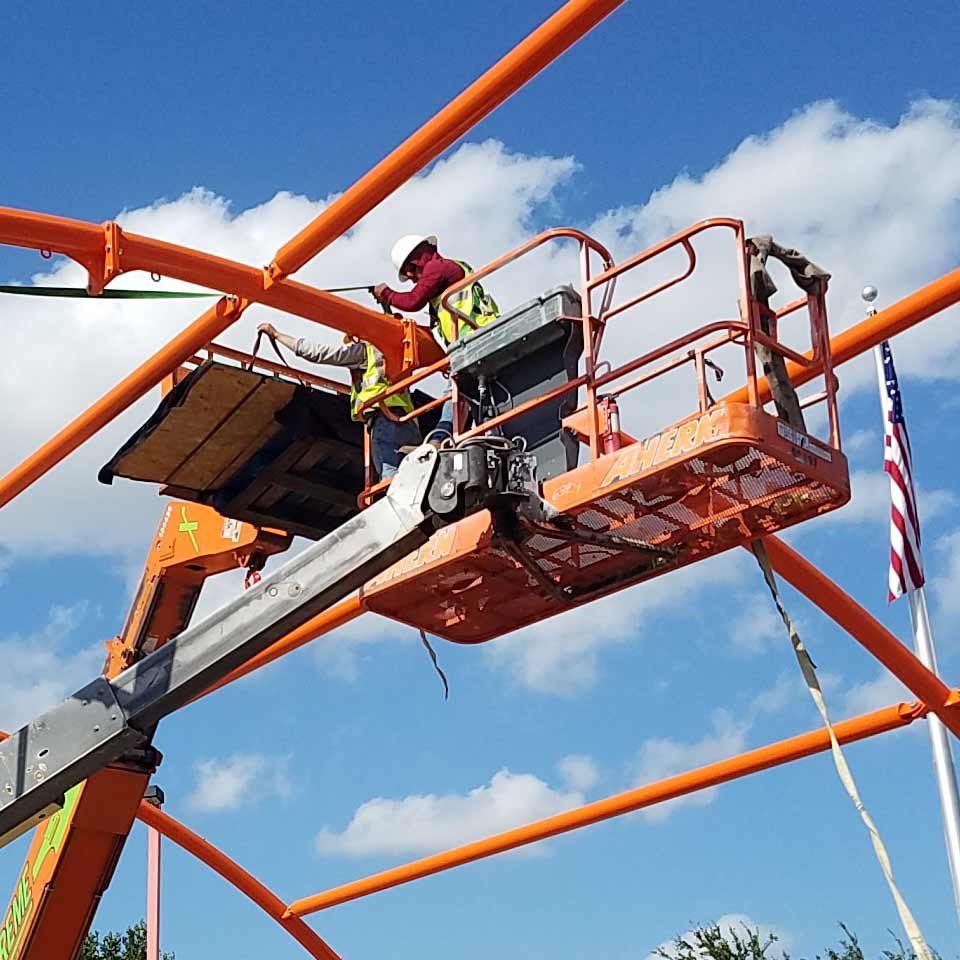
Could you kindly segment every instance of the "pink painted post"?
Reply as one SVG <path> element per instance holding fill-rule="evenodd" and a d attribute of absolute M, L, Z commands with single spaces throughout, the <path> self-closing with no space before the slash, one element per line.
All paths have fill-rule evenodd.
<path fill-rule="evenodd" d="M 160 889 L 161 867 L 161 835 L 155 828 L 148 826 L 147 905 L 146 934 L 146 960 L 160 960 Z M 145 801 L 158 808 L 162 807 L 164 796 L 162 790 L 155 786 L 149 786 L 144 796 Z"/>

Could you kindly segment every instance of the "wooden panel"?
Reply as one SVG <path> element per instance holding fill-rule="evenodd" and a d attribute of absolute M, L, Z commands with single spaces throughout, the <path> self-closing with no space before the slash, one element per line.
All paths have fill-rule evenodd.
<path fill-rule="evenodd" d="M 113 464 L 113 474 L 135 480 L 175 484 L 201 490 L 210 487 L 219 473 L 242 453 L 241 447 L 248 447 L 266 428 L 275 433 L 274 414 L 288 403 L 296 388 L 295 384 L 270 379 L 240 368 L 213 364 L 200 370 L 177 406 L 171 406 L 150 430 Z"/>
<path fill-rule="evenodd" d="M 182 486 L 204 489 L 217 486 L 218 477 L 229 475 L 278 432 L 280 428 L 273 415 L 289 403 L 295 389 L 294 385 L 274 380 L 261 382 L 237 405 L 224 413 L 222 419 L 169 478 L 169 482 Z"/>

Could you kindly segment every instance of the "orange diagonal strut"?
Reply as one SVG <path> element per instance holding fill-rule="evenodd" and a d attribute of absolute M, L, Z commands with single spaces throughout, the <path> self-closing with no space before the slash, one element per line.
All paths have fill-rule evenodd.
<path fill-rule="evenodd" d="M 306 924 L 298 918 L 286 916 L 284 903 L 267 888 L 236 863 L 207 841 L 167 814 L 145 802 L 141 802 L 137 817 L 142 821 L 185 849 L 227 880 L 259 906 L 305 948 L 311 956 L 320 960 L 340 960 L 339 956 Z"/>
<path fill-rule="evenodd" d="M 960 710 L 956 695 L 903 644 L 825 574 L 777 537 L 769 535 L 764 540 L 772 566 L 778 573 L 825 612 L 896 676 L 915 695 L 956 735 L 960 737 Z"/>
<path fill-rule="evenodd" d="M 278 251 L 267 271 L 268 282 L 295 272 L 458 139 L 622 4 L 625 0 L 570 0 L 553 15 L 330 205 L 312 222 Z"/>
<path fill-rule="evenodd" d="M 285 916 L 302 916 L 474 861 L 548 838 L 827 750 L 831 745 L 826 729 L 819 729 L 788 739 L 633 790 L 618 794 L 557 815 L 382 872 L 293 902 Z M 907 725 L 927 712 L 921 704 L 900 704 L 833 725 L 840 743 L 848 743 Z"/>

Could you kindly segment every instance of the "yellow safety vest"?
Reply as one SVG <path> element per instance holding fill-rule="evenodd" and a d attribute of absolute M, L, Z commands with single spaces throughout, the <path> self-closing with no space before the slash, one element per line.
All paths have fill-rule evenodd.
<path fill-rule="evenodd" d="M 471 318 L 477 329 L 499 318 L 498 306 L 491 296 L 486 293 L 478 281 L 458 293 L 452 300 L 452 305 Z M 432 320 L 439 328 L 442 339 L 448 347 L 457 339 L 456 333 L 458 324 L 461 337 L 465 338 L 474 333 L 475 329 L 442 306 L 443 293 L 430 302 L 430 314 Z M 473 272 L 469 264 L 456 260 L 467 276 Z"/>
<path fill-rule="evenodd" d="M 361 414 L 360 409 L 364 404 L 387 391 L 391 384 L 385 373 L 385 362 L 383 354 L 370 343 L 366 341 L 366 367 L 351 385 L 351 415 L 354 420 L 359 420 L 376 412 L 377 407 L 370 407 Z M 395 412 L 406 415 L 414 410 L 413 399 L 407 390 L 389 397 L 383 402 Z"/>

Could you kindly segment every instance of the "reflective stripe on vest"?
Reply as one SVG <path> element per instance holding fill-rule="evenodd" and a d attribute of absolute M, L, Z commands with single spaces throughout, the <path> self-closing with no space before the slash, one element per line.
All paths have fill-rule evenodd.
<path fill-rule="evenodd" d="M 454 295 L 450 303 L 471 319 L 477 329 L 497 319 L 499 315 L 497 304 L 484 290 L 478 281 Z M 461 336 L 465 338 L 475 332 L 471 326 L 442 306 L 443 293 L 430 302 L 431 319 L 439 326 L 442 339 L 449 347 L 457 338 L 456 333 L 458 322 Z M 465 276 L 472 273 L 472 267 L 464 261 L 455 261 L 464 270 Z"/>
<path fill-rule="evenodd" d="M 375 407 L 369 408 L 361 415 L 360 407 L 387 391 L 392 386 L 385 373 L 385 361 L 382 353 L 370 343 L 365 343 L 366 351 L 366 366 L 357 383 L 351 385 L 351 415 L 354 420 L 361 420 L 363 415 L 369 415 L 377 411 Z M 409 391 L 404 391 L 386 398 L 386 405 L 402 414 L 410 413 L 415 408 Z"/>

